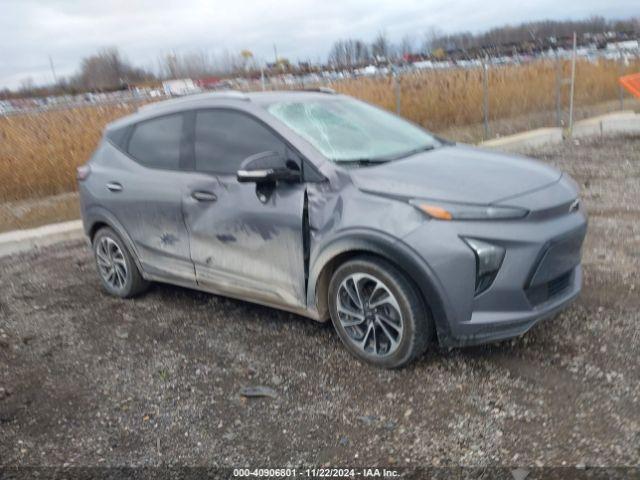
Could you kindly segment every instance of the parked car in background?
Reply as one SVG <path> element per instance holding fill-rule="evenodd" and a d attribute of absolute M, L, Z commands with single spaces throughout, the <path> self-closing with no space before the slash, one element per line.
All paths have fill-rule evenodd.
<path fill-rule="evenodd" d="M 338 334 L 352 355 L 381 367 L 399 367 L 421 355 L 434 341 L 446 346 L 461 346 L 505 339 L 526 333 L 535 323 L 567 306 L 581 291 L 581 248 L 587 224 L 575 183 L 565 174 L 532 160 L 450 143 L 392 114 L 346 96 L 331 93 L 291 91 L 240 94 L 232 92 L 197 95 L 150 105 L 108 126 L 96 153 L 78 174 L 84 228 L 92 244 L 100 279 L 107 293 L 127 298 L 144 292 L 150 280 L 171 283 L 284 309 L 321 321 L 332 320 Z"/>
<path fill-rule="evenodd" d="M 184 79 L 168 80 L 163 82 L 162 84 L 165 95 L 170 96 L 180 96 L 189 95 L 201 91 L 201 89 L 192 79 L 186 78 Z"/>

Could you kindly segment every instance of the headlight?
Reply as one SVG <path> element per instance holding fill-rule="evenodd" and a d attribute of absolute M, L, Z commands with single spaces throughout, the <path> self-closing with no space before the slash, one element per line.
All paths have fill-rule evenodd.
<path fill-rule="evenodd" d="M 486 206 L 445 202 L 421 200 L 410 200 L 411 204 L 432 218 L 442 220 L 472 220 L 509 219 L 516 219 L 525 217 L 529 212 L 525 209 L 514 207 L 492 206 Z"/>
<path fill-rule="evenodd" d="M 474 252 L 476 259 L 476 273 L 475 296 L 489 288 L 496 276 L 504 258 L 505 254 L 505 248 L 475 239 L 462 238 Z"/>

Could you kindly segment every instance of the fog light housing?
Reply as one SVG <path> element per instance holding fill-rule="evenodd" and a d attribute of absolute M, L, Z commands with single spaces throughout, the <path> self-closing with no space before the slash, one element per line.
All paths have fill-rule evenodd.
<path fill-rule="evenodd" d="M 464 240 L 474 253 L 476 261 L 476 271 L 475 294 L 476 296 L 485 291 L 491 286 L 499 270 L 505 255 L 505 250 L 503 247 L 475 239 L 464 238 Z"/>

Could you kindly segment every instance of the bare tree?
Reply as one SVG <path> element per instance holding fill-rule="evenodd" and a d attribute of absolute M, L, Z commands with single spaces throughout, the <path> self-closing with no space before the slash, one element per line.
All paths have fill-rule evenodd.
<path fill-rule="evenodd" d="M 80 71 L 76 81 L 85 88 L 94 89 L 107 89 L 118 88 L 128 83 L 138 81 L 149 77 L 149 74 L 138 68 L 132 66 L 122 58 L 117 48 L 112 47 L 99 51 L 98 53 L 85 58 L 81 62 Z"/>
<path fill-rule="evenodd" d="M 427 53 L 427 54 L 440 47 L 438 43 L 440 38 L 444 37 L 444 32 L 440 29 L 434 26 L 430 26 L 424 34 L 424 38 L 422 48 L 423 52 Z"/>
<path fill-rule="evenodd" d="M 374 58 L 378 61 L 385 61 L 389 59 L 391 47 L 388 38 L 384 32 L 380 32 L 377 36 L 373 42 L 371 46 L 371 52 Z"/>
<path fill-rule="evenodd" d="M 171 78 L 177 78 L 192 77 L 197 78 L 211 73 L 212 67 L 207 56 L 204 52 L 191 52 L 193 53 L 179 54 L 171 53 L 165 56 L 164 63 L 163 76 Z"/>
<path fill-rule="evenodd" d="M 360 40 L 355 40 L 355 57 L 358 64 L 362 65 L 370 62 L 371 58 L 370 52 L 368 46 L 364 42 Z"/>
<path fill-rule="evenodd" d="M 413 37 L 407 34 L 402 38 L 400 46 L 400 53 L 403 57 L 408 55 L 415 54 L 415 43 Z"/>
<path fill-rule="evenodd" d="M 614 31 L 619 33 L 628 32 L 636 35 L 640 30 L 640 24 L 637 18 L 621 21 L 609 21 L 599 16 L 594 16 L 584 20 L 574 21 L 555 21 L 549 20 L 523 23 L 515 26 L 509 25 L 494 28 L 479 34 L 473 34 L 469 32 L 463 32 L 447 35 L 432 26 L 425 34 L 423 47 L 426 52 L 431 52 L 438 49 L 449 50 L 487 49 L 502 45 L 518 45 L 522 47 L 529 45 L 541 46 L 550 44 L 550 38 L 570 38 L 575 31 L 580 37 L 587 35 L 594 36 L 601 35 L 608 31 Z"/>
<path fill-rule="evenodd" d="M 160 58 L 160 72 L 162 77 L 167 78 L 199 78 L 212 75 L 218 75 L 241 74 L 257 68 L 257 61 L 249 50 L 244 50 L 239 53 L 232 53 L 225 51 L 217 55 L 208 54 L 204 52 L 170 53 Z"/>
<path fill-rule="evenodd" d="M 329 62 L 335 66 L 341 68 L 350 68 L 363 65 L 370 61 L 370 57 L 369 50 L 366 44 L 360 40 L 350 39 L 339 40 L 334 43 L 330 51 L 329 58 Z"/>
<path fill-rule="evenodd" d="M 29 95 L 34 91 L 35 87 L 34 81 L 32 77 L 27 77 L 23 79 L 20 82 L 19 92 L 24 95 Z"/>

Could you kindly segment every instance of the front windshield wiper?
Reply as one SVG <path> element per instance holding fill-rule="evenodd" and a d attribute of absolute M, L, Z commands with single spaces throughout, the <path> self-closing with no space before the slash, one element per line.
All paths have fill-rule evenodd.
<path fill-rule="evenodd" d="M 355 158 L 357 159 L 352 159 L 334 160 L 335 163 L 339 164 L 343 164 L 363 166 L 368 166 L 386 163 L 391 160 L 386 158 L 382 159 L 372 158 Z"/>
<path fill-rule="evenodd" d="M 385 163 L 404 158 L 423 152 L 432 150 L 436 148 L 436 146 L 432 144 L 428 144 L 396 155 L 384 157 L 376 157 L 370 158 L 370 157 L 350 159 L 337 159 L 333 161 L 339 164 L 348 164 L 362 166 L 368 166 Z"/>
<path fill-rule="evenodd" d="M 429 144 L 430 145 L 425 145 L 417 148 L 406 151 L 394 156 L 384 157 L 384 161 L 391 161 L 400 159 L 408 157 L 414 155 L 418 153 L 429 151 L 435 149 L 435 145 Z"/>

